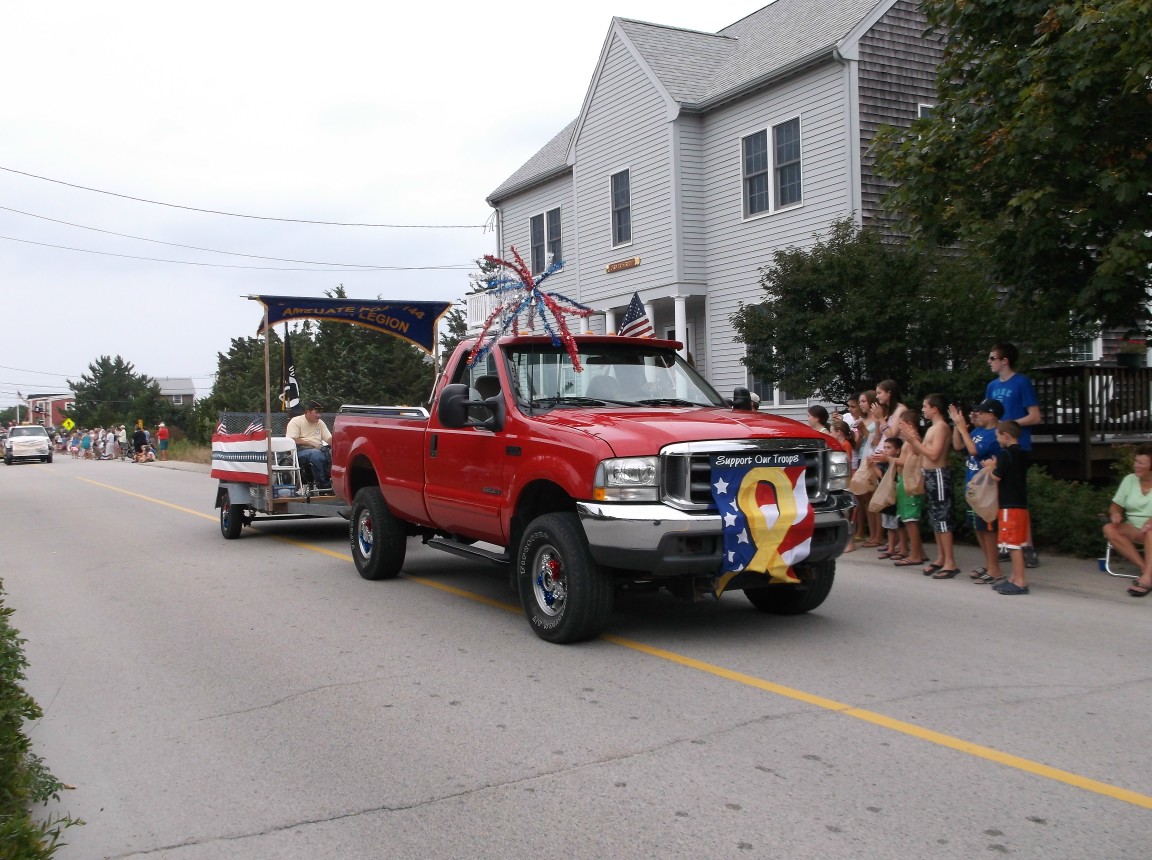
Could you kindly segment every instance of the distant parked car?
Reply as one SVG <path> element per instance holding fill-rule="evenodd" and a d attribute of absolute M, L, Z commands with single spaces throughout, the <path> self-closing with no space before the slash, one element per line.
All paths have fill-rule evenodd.
<path fill-rule="evenodd" d="M 4 441 L 4 461 L 7 466 L 18 460 L 40 460 L 46 463 L 52 462 L 53 456 L 50 438 L 46 429 L 42 426 L 17 426 L 9 429 L 7 437 Z"/>

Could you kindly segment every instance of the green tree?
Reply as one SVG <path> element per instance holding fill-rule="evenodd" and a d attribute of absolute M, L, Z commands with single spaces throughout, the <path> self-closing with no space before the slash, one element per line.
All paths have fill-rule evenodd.
<path fill-rule="evenodd" d="M 966 401 L 981 391 L 988 378 L 986 359 L 988 346 L 1001 339 L 1023 340 L 1033 361 L 1049 357 L 1068 344 L 1064 332 L 1027 312 L 1022 313 L 989 282 L 979 257 L 950 255 L 886 242 L 877 230 L 858 227 L 850 218 L 837 222 L 807 250 L 792 248 L 777 251 L 761 279 L 766 299 L 760 304 L 744 306 L 731 318 L 739 339 L 749 347 L 744 362 L 758 379 L 793 392 L 818 396 L 842 404 L 852 394 L 890 377 L 918 396 L 937 391 Z"/>
<path fill-rule="evenodd" d="M 467 319 L 464 311 L 461 307 L 462 303 L 458 302 L 441 319 L 439 332 L 439 345 L 441 366 L 445 365 L 458 344 L 467 337 Z"/>
<path fill-rule="evenodd" d="M 939 102 L 931 117 L 916 121 L 908 130 L 885 129 L 875 143 L 878 173 L 898 183 L 887 198 L 910 232 L 940 246 L 959 241 L 988 253 L 1001 284 L 1050 320 L 1067 316 L 1089 327 L 1099 323 L 1127 326 L 1145 321 L 1152 269 L 1152 94 L 1152 5 L 1146 0 L 1099 0 L 1055 3 L 1042 0 L 922 0 L 931 26 L 946 34 L 944 59 L 938 71 Z"/>
<path fill-rule="evenodd" d="M 75 398 L 72 417 L 81 426 L 92 427 L 134 423 L 138 418 L 153 426 L 159 422 L 172 420 L 174 415 L 171 404 L 161 396 L 159 384 L 148 376 L 136 373 L 132 364 L 119 357 L 100 356 L 76 382 L 67 380 Z"/>
<path fill-rule="evenodd" d="M 328 410 L 345 403 L 367 403 L 397 405 L 410 405 L 427 402 L 434 378 L 434 368 L 430 357 L 420 349 L 399 338 L 346 323 L 320 322 L 313 340 L 302 353 L 297 347 L 307 338 L 292 336 L 292 351 L 297 364 L 302 398 L 319 400 Z M 346 298 L 344 288 L 339 286 L 325 293 L 332 298 Z"/>

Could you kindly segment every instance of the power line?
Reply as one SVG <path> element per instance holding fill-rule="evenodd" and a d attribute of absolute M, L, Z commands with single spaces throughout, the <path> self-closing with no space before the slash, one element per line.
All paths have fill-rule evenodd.
<path fill-rule="evenodd" d="M 75 184 L 6 167 L 0 166 L 0 170 L 11 173 L 87 191 L 139 202 L 191 211 L 248 219 L 333 226 L 411 229 L 480 229 L 486 226 L 482 224 L 476 225 L 446 224 L 442 225 L 354 223 L 303 219 L 285 218 L 255 215 L 200 208 L 137 197 Z"/>
<path fill-rule="evenodd" d="M 16 371 L 18 372 L 31 373 L 39 375 L 46 375 L 66 377 L 72 376 L 74 374 L 67 374 L 55 373 L 5 366 L 0 365 L 0 369 Z"/>
<path fill-rule="evenodd" d="M 0 210 L 7 211 L 38 219 L 86 230 L 141 241 L 194 250 L 225 255 L 272 261 L 347 267 L 374 270 L 392 268 L 390 267 L 367 264 L 353 264 L 325 261 L 316 261 L 265 256 L 220 250 L 165 241 L 102 229 L 53 218 L 0 205 Z"/>
<path fill-rule="evenodd" d="M 357 271 L 406 271 L 451 270 L 466 271 L 474 267 L 470 264 L 457 264 L 437 266 L 393 266 L 365 267 L 358 269 L 338 268 L 334 269 L 290 267 L 253 266 L 200 262 L 147 257 L 92 250 L 35 241 L 0 235 L 0 239 L 21 243 L 91 254 L 145 261 L 204 267 L 256 270 L 314 272 L 334 272 L 349 273 Z"/>

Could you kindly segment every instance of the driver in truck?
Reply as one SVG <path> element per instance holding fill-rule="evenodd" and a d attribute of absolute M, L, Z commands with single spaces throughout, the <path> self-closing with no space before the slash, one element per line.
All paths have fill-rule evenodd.
<path fill-rule="evenodd" d="M 291 419 L 287 424 L 286 436 L 295 442 L 297 449 L 297 456 L 301 464 L 308 464 L 311 469 L 318 489 L 331 489 L 330 473 L 331 461 L 330 445 L 332 437 L 331 432 L 320 416 L 321 404 L 312 400 L 307 406 L 305 413 Z"/>

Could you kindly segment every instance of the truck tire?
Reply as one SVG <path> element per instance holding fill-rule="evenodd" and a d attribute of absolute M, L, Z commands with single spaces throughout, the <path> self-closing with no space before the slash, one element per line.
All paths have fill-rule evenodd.
<path fill-rule="evenodd" d="M 230 540 L 238 538 L 242 531 L 244 524 L 244 518 L 246 506 L 242 504 L 232 504 L 225 499 L 220 506 L 220 529 L 223 537 Z"/>
<path fill-rule="evenodd" d="M 745 595 L 755 608 L 761 611 L 777 615 L 795 615 L 809 612 L 822 604 L 830 592 L 835 576 L 835 560 L 827 560 L 820 562 L 796 565 L 796 572 L 803 585 L 772 585 L 761 588 L 745 590 Z"/>
<path fill-rule="evenodd" d="M 593 559 L 576 513 L 547 513 L 533 521 L 525 531 L 517 557 L 516 573 L 520 600 L 533 631 L 544 641 L 562 644 L 592 639 L 599 635 L 608 623 L 613 609 L 614 585 L 611 576 Z"/>
<path fill-rule="evenodd" d="M 360 576 L 368 580 L 392 579 L 398 576 L 403 566 L 406 550 L 406 535 L 401 522 L 391 514 L 381 492 L 378 487 L 365 487 L 358 491 L 353 503 L 350 519 L 350 542 L 353 559 Z"/>

